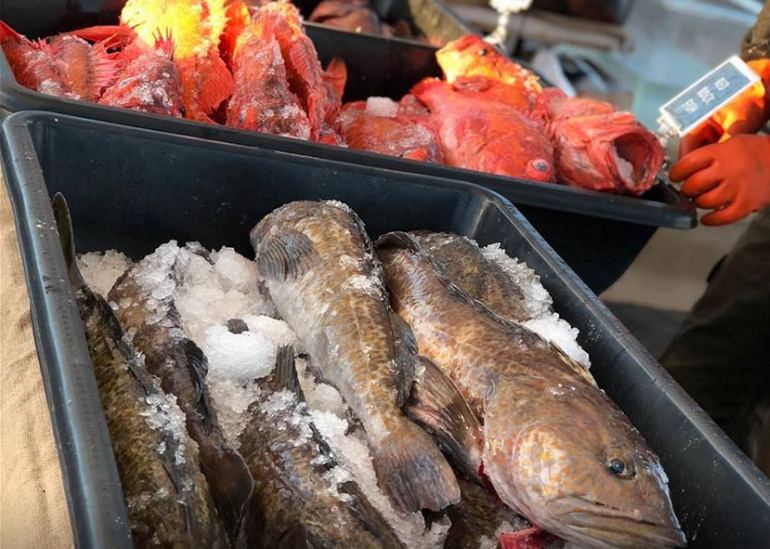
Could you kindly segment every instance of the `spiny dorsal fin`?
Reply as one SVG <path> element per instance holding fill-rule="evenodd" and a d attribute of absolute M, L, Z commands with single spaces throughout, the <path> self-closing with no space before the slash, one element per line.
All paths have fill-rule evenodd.
<path fill-rule="evenodd" d="M 52 201 L 52 206 L 55 218 L 71 284 L 78 289 L 86 285 L 78 269 L 76 255 L 72 220 L 68 206 L 64 196 L 60 193 L 56 193 Z"/>

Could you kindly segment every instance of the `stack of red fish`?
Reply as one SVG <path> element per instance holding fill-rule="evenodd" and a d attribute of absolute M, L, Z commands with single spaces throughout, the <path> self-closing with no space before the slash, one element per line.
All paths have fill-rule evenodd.
<path fill-rule="evenodd" d="M 237 0 L 225 8 L 225 0 L 128 0 L 121 14 L 121 25 L 89 28 L 38 41 L 27 40 L 0 22 L 0 42 L 19 83 L 37 91 L 71 99 L 230 126 L 236 128 L 339 145 L 366 151 L 538 181 L 555 181 L 583 188 L 638 195 L 650 189 L 663 162 L 663 152 L 654 135 L 641 126 L 630 113 L 617 112 L 610 104 L 583 98 L 569 98 L 554 88 L 543 89 L 536 75 L 513 62 L 476 36 L 464 36 L 436 52 L 445 79 L 428 78 L 418 83 L 398 102 L 382 97 L 341 105 L 347 72 L 341 60 L 333 60 L 324 71 L 312 42 L 305 34 L 297 8 L 283 1 L 271 2 L 254 9 Z"/>

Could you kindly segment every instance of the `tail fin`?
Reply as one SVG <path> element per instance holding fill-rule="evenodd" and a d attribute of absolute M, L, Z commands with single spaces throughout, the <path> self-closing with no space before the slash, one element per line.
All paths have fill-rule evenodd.
<path fill-rule="evenodd" d="M 223 525 L 230 539 L 234 544 L 245 517 L 254 486 L 254 482 L 249 469 L 242 457 L 238 452 L 224 445 L 219 445 L 210 440 L 205 440 L 203 444 L 199 444 L 201 470 L 206 477 L 210 493 L 221 519 Z"/>
<path fill-rule="evenodd" d="M 395 507 L 403 512 L 414 512 L 423 509 L 439 511 L 450 505 L 460 502 L 460 490 L 453 470 L 427 433 L 410 421 L 404 421 L 404 428 L 400 432 L 391 434 L 372 448 L 375 468 L 380 486 L 390 497 Z"/>
<path fill-rule="evenodd" d="M 85 286 L 84 280 L 77 266 L 76 254 L 72 221 L 69 209 L 66 201 L 64 197 L 61 193 L 56 193 L 52 201 L 52 206 L 66 263 L 71 284 L 77 288 Z"/>
<path fill-rule="evenodd" d="M 278 348 L 274 370 L 261 386 L 262 387 L 272 392 L 277 392 L 287 390 L 296 394 L 300 400 L 304 400 L 295 363 L 294 350 L 292 346 L 283 346 Z"/>

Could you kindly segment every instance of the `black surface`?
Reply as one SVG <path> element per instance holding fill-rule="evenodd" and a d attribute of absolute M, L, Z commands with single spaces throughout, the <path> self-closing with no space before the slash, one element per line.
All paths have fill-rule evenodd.
<path fill-rule="evenodd" d="M 126 533 L 121 506 L 116 474 L 75 304 L 72 298 L 48 200 L 57 190 L 65 193 L 71 208 L 80 252 L 117 248 L 137 259 L 168 239 L 196 240 L 208 247 L 230 246 L 251 257 L 247 231 L 265 214 L 285 202 L 297 199 L 333 198 L 345 201 L 361 215 L 372 237 L 393 229 L 449 230 L 475 238 L 482 245 L 499 241 L 507 252 L 522 259 L 539 274 L 560 315 L 580 330 L 580 343 L 590 353 L 597 382 L 621 406 L 661 458 L 670 480 L 673 502 L 693 548 L 763 547 L 770 538 L 770 484 L 555 254 L 520 214 L 499 196 L 466 183 L 325 161 L 288 154 L 43 113 L 20 113 L 8 118 L 3 124 L 3 157 L 21 242 L 41 360 L 78 541 L 83 546 L 120 547 Z"/>

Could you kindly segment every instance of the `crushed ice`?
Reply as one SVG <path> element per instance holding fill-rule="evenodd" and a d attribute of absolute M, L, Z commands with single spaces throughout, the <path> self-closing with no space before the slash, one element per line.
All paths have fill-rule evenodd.
<path fill-rule="evenodd" d="M 80 255 L 77 260 L 78 267 L 87 285 L 94 291 L 103 296 L 107 295 L 117 279 L 131 266 L 131 262 L 123 253 L 113 250 L 108 250 L 104 252 L 91 252 Z"/>
<path fill-rule="evenodd" d="M 590 367 L 590 357 L 577 341 L 579 330 L 571 326 L 552 309 L 552 299 L 540 281 L 540 277 L 527 264 L 509 256 L 498 242 L 480 249 L 485 257 L 500 266 L 523 291 L 525 303 L 528 309 L 530 319 L 522 324 L 548 341 L 556 345 L 572 359 L 588 368 Z"/>

